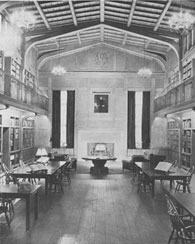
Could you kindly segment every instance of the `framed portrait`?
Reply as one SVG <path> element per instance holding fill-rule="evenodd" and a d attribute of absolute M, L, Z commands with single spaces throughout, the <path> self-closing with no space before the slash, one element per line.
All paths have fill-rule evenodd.
<path fill-rule="evenodd" d="M 109 113 L 109 93 L 94 93 L 93 100 L 93 109 L 94 113 Z"/>

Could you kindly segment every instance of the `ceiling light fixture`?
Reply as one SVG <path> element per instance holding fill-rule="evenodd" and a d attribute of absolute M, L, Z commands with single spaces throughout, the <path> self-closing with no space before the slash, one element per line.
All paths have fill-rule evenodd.
<path fill-rule="evenodd" d="M 57 61 L 58 64 L 57 65 L 53 67 L 52 71 L 52 75 L 53 74 L 56 76 L 61 76 L 65 74 L 66 72 L 65 68 L 64 67 L 60 65 L 60 42 L 59 42 L 58 57 L 58 63 Z"/>
<path fill-rule="evenodd" d="M 144 67 L 140 69 L 139 68 L 138 75 L 139 76 L 143 78 L 149 78 L 152 74 L 152 73 L 151 69 L 150 69 L 146 67 L 145 66 L 145 38 L 144 41 Z"/>
<path fill-rule="evenodd" d="M 169 20 L 169 25 L 171 29 L 181 34 L 188 32 L 192 27 L 195 21 L 195 17 L 193 16 L 188 12 L 184 12 L 181 5 L 181 0 L 180 1 L 180 12 L 178 13 L 174 13 Z"/>
<path fill-rule="evenodd" d="M 24 7 L 24 3 L 23 1 L 23 6 L 19 9 L 13 12 L 10 17 L 10 20 L 13 25 L 15 25 L 20 28 L 24 31 L 33 30 L 34 28 L 35 22 L 36 24 L 36 19 L 32 12 L 28 11 L 26 11 Z"/>

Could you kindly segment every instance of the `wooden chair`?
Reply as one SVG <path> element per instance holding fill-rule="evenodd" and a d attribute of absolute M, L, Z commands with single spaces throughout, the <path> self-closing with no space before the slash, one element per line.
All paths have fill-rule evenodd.
<path fill-rule="evenodd" d="M 61 170 L 62 176 L 62 181 L 65 182 L 71 183 L 70 172 L 71 167 L 72 169 L 72 165 L 73 161 L 67 161 L 64 165 Z"/>
<path fill-rule="evenodd" d="M 52 193 L 53 189 L 55 193 L 56 192 L 59 190 L 59 187 L 62 193 L 64 192 L 63 189 L 63 176 L 62 171 L 63 170 L 59 169 L 50 177 L 49 182 L 49 189 Z"/>
<path fill-rule="evenodd" d="M 15 211 L 14 210 L 13 199 L 9 198 L 6 198 L 2 199 L 1 197 L 0 201 L 4 203 L 4 207 L 8 208 L 7 209 L 8 214 L 9 212 L 10 218 L 11 220 L 14 216 Z M 4 163 L 1 163 L 2 171 L 4 172 L 6 179 L 6 184 L 15 184 L 17 183 L 17 179 L 16 179 L 10 175 L 9 170 Z"/>
<path fill-rule="evenodd" d="M 190 185 L 194 170 L 194 166 L 191 166 L 188 172 L 187 171 L 186 186 L 189 194 L 190 193 L 191 193 Z M 180 180 L 176 181 L 176 185 L 175 192 L 179 192 L 181 190 L 183 191 L 184 184 L 183 181 L 178 181 Z M 181 188 L 182 185 L 182 190 Z"/>
<path fill-rule="evenodd" d="M 3 198 L 1 199 L 0 200 L 0 215 L 4 213 L 6 221 L 8 226 L 10 227 L 10 223 L 11 221 L 8 215 L 9 209 L 8 211 L 7 203 L 5 202 Z"/>
<path fill-rule="evenodd" d="M 168 244 L 169 244 L 173 239 L 174 234 L 176 234 L 175 241 L 175 243 L 178 243 L 179 240 L 182 240 L 182 243 L 192 243 L 194 242 L 191 242 L 195 240 L 193 237 L 195 233 L 195 224 L 189 217 L 189 215 L 179 215 L 179 214 L 175 205 L 168 195 L 165 195 L 166 199 L 168 212 L 171 222 L 172 226 L 172 230 L 170 235 L 169 237 Z"/>
<path fill-rule="evenodd" d="M 149 191 L 150 192 L 152 188 L 151 182 L 149 178 L 143 173 L 139 171 L 138 170 L 137 177 L 137 184 L 136 182 L 137 188 L 137 193 L 141 192 L 145 192 Z"/>

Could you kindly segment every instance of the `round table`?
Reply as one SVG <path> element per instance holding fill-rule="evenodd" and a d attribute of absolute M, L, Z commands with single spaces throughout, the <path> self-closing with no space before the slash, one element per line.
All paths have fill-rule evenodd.
<path fill-rule="evenodd" d="M 113 160 L 113 161 L 117 159 L 118 158 L 113 157 L 101 156 L 91 156 L 87 157 L 82 157 L 82 159 L 87 160 L 93 161 L 92 162 L 94 166 L 90 168 L 90 173 L 93 174 L 107 174 L 108 172 L 108 167 L 105 167 L 106 162 L 109 160 Z"/>

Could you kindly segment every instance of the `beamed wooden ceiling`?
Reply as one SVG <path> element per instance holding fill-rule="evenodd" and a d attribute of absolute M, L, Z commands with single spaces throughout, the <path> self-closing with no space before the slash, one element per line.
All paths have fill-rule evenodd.
<path fill-rule="evenodd" d="M 33 12 L 36 17 L 36 24 L 33 30 L 24 32 L 26 40 L 26 51 L 34 46 L 38 52 L 39 59 L 50 58 L 56 55 L 60 51 L 66 53 L 72 53 L 97 44 L 102 43 L 132 52 L 138 55 L 143 52 L 145 42 L 145 54 L 158 57 L 165 60 L 167 54 L 171 47 L 177 52 L 179 35 L 169 28 L 168 21 L 171 15 L 175 12 L 179 12 L 181 8 L 188 11 L 195 16 L 195 0 L 122 0 L 118 1 L 112 0 L 90 0 L 86 1 L 76 0 L 46 1 L 1 1 L 0 10 L 8 16 L 16 9 L 23 6 L 28 10 Z"/>

